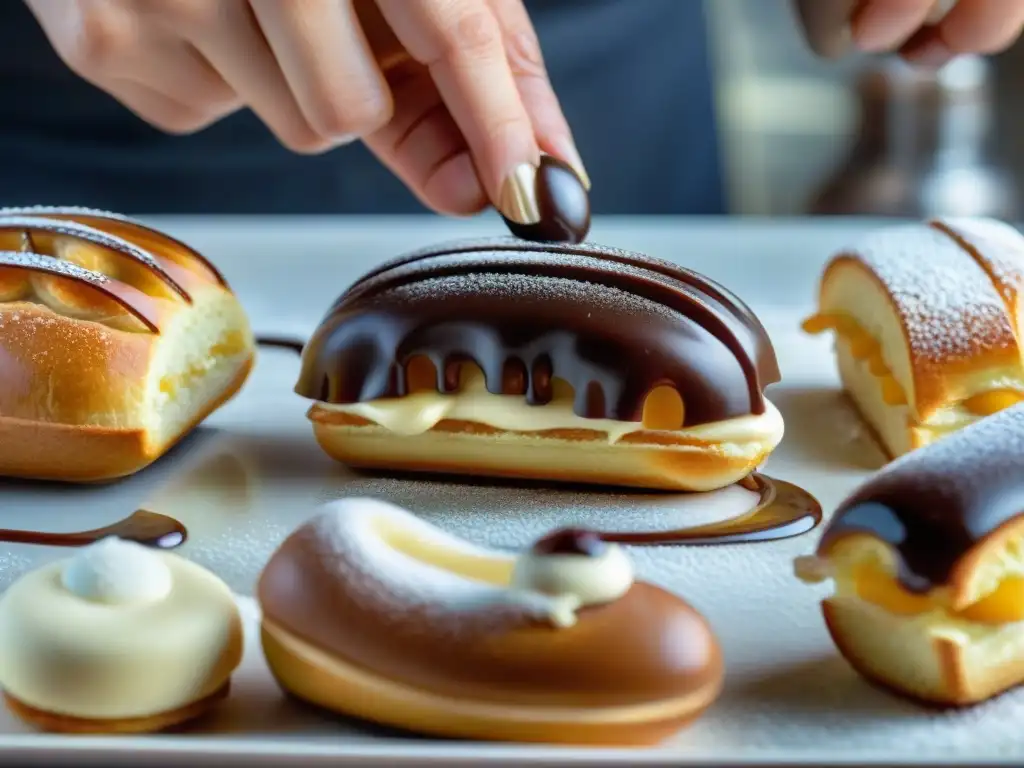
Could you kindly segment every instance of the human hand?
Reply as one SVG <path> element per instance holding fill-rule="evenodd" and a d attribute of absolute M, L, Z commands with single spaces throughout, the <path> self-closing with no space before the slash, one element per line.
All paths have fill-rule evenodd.
<path fill-rule="evenodd" d="M 529 217 L 531 173 L 543 151 L 571 164 L 589 185 L 567 124 L 547 76 L 534 30 L 521 0 L 25 0 L 57 52 L 73 71 L 119 100 L 146 121 L 170 133 L 193 133 L 246 105 L 252 109 L 286 147 L 301 153 L 317 153 L 359 138 L 427 205 L 444 214 L 470 214 L 494 202 L 507 217 L 520 221 Z"/>
<path fill-rule="evenodd" d="M 864 0 L 856 10 L 851 21 L 853 39 L 861 49 L 870 52 L 899 51 L 904 58 L 913 63 L 936 67 L 946 63 L 957 55 L 972 53 L 990 54 L 1004 50 L 1017 40 L 1024 26 L 1024 0 L 889 0 Z"/>

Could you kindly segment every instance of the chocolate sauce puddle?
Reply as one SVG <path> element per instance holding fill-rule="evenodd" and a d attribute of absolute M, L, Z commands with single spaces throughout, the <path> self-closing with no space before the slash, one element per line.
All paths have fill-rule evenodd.
<path fill-rule="evenodd" d="M 263 347 L 280 348 L 295 352 L 296 354 L 301 355 L 306 343 L 304 340 L 293 337 L 259 336 L 255 339 L 257 346 Z"/>
<path fill-rule="evenodd" d="M 746 488 L 760 493 L 760 500 L 752 510 L 744 515 L 726 520 L 688 528 L 668 531 L 630 532 L 597 532 L 598 536 L 604 541 L 636 546 L 681 545 L 691 546 L 757 542 L 783 539 L 802 535 L 816 528 L 822 521 L 822 507 L 815 497 L 796 485 L 760 474 L 755 472 L 739 484 Z"/>
<path fill-rule="evenodd" d="M 135 542 L 148 547 L 167 550 L 179 547 L 186 541 L 188 534 L 186 527 L 177 519 L 161 514 L 141 509 L 129 516 L 108 526 L 87 531 L 62 533 L 0 529 L 0 542 L 59 547 L 79 547 L 88 545 L 109 537 L 114 537 Z"/>

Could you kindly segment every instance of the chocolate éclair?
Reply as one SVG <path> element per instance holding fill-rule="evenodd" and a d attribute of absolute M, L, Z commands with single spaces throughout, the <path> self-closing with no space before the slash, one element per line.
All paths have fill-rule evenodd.
<path fill-rule="evenodd" d="M 868 480 L 839 506 L 813 557 L 797 560 L 797 575 L 807 581 L 833 580 L 836 592 L 823 602 L 824 617 L 841 653 L 867 678 L 913 697 L 940 704 L 959 705 L 981 701 L 1024 681 L 1024 641 L 1019 633 L 1024 611 L 1024 403 L 1005 410 L 897 460 Z"/>
<path fill-rule="evenodd" d="M 309 415 L 321 446 L 334 458 L 354 466 L 479 474 L 604 483 L 683 490 L 711 490 L 745 477 L 782 440 L 782 418 L 762 392 L 780 376 L 771 340 L 753 312 L 728 290 L 698 273 L 641 254 L 589 244 L 532 243 L 507 237 L 444 244 L 408 254 L 365 274 L 337 300 L 306 346 L 296 392 L 314 402 Z"/>
<path fill-rule="evenodd" d="M 208 260 L 188 246 L 156 230 L 122 216 L 84 208 L 0 209 L 0 475 L 69 481 L 102 481 L 132 474 L 161 456 L 195 425 L 240 389 L 253 363 L 254 345 L 246 314 L 222 276 Z"/>

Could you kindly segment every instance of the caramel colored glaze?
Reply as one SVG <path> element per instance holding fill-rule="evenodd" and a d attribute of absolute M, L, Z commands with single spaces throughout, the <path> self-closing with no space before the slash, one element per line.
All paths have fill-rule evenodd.
<path fill-rule="evenodd" d="M 437 388 L 446 394 L 457 389 L 460 362 L 472 361 L 482 369 L 489 392 L 526 396 L 528 404 L 541 405 L 551 400 L 555 378 L 565 381 L 575 393 L 574 411 L 582 417 L 640 421 L 645 397 L 658 386 L 674 386 L 686 405 L 685 427 L 764 412 L 763 387 L 779 379 L 774 352 L 763 328 L 748 310 L 711 281 L 642 256 L 588 246 L 542 246 L 506 240 L 493 247 L 462 244 L 411 255 L 360 280 L 339 299 L 305 347 L 297 394 L 327 403 L 353 403 L 408 394 L 406 367 L 415 356 L 427 357 L 437 369 Z"/>
<path fill-rule="evenodd" d="M 197 269 L 209 279 L 224 287 L 228 285 L 222 274 L 207 258 L 183 242 L 132 219 L 119 214 L 83 207 L 60 207 L 37 206 L 31 207 L 0 209 L 0 217 L 17 216 L 39 217 L 78 223 L 98 229 L 115 237 L 119 237 L 155 255 L 189 270 Z"/>
<path fill-rule="evenodd" d="M 102 274 L 51 257 L 28 253 L 6 252 L 0 251 L 0 269 L 16 269 L 68 280 L 94 290 L 103 297 L 116 303 L 140 321 L 150 332 L 159 333 L 161 313 L 158 300 L 129 285 L 111 279 Z"/>
<path fill-rule="evenodd" d="M 118 258 L 133 262 L 156 278 L 184 301 L 191 303 L 191 297 L 186 289 L 171 276 L 168 269 L 151 255 L 128 242 L 112 237 L 101 231 L 92 229 L 76 223 L 65 223 L 32 217 L 0 216 L 0 238 L 6 233 L 24 237 L 24 242 L 31 252 L 53 256 L 52 240 L 58 237 L 68 238 L 96 248 Z"/>
<path fill-rule="evenodd" d="M 591 223 L 589 197 L 583 182 L 569 165 L 549 155 L 543 155 L 540 161 L 535 178 L 534 193 L 540 220 L 531 224 L 521 224 L 503 216 L 504 222 L 514 236 L 530 241 L 579 243 L 586 239 Z"/>
<path fill-rule="evenodd" d="M 825 531 L 817 551 L 824 556 L 835 542 L 848 535 L 864 533 L 886 542 L 898 556 L 897 581 L 906 589 L 919 595 L 948 583 L 960 559 L 1003 525 L 1018 517 L 1024 510 L 1024 455 L 1017 450 L 991 451 L 984 461 L 971 461 L 965 455 L 959 466 L 951 467 L 949 462 L 932 460 L 933 449 L 989 423 L 988 419 L 909 455 L 872 477 L 840 505 Z"/>
<path fill-rule="evenodd" d="M 306 342 L 300 339 L 292 337 L 259 336 L 255 339 L 257 346 L 286 349 L 292 351 L 301 356 Z"/>
<path fill-rule="evenodd" d="M 756 507 L 743 516 L 700 526 L 669 531 L 633 532 L 601 532 L 596 535 L 603 541 L 637 546 L 679 545 L 715 545 L 784 539 L 802 535 L 816 528 L 823 521 L 821 504 L 809 493 L 796 485 L 755 473 L 749 477 L 751 484 L 742 483 L 747 489 L 760 491 L 760 499 Z"/>
<path fill-rule="evenodd" d="M 63 533 L 0 529 L 0 542 L 9 543 L 61 547 L 76 547 L 85 546 L 109 537 L 115 537 L 159 549 L 173 549 L 182 545 L 187 539 L 187 529 L 180 521 L 162 514 L 140 509 L 128 517 L 102 528 L 79 532 Z"/>
<path fill-rule="evenodd" d="M 623 706 L 672 699 L 709 686 L 722 674 L 721 650 L 705 621 L 692 607 L 657 586 L 638 582 L 623 597 L 608 604 L 580 609 L 576 625 L 561 629 L 544 622 L 497 617 L 486 636 L 432 623 L 428 610 L 390 608 L 358 599 L 328 559 L 318 557 L 314 530 L 304 526 L 287 538 L 265 567 L 256 591 L 265 618 L 323 651 L 387 679 L 433 693 L 486 702 L 575 707 Z"/>

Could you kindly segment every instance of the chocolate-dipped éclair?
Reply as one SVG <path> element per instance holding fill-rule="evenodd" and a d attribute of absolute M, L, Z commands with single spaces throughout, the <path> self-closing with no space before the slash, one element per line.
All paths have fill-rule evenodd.
<path fill-rule="evenodd" d="M 367 273 L 339 298 L 306 345 L 296 392 L 314 402 L 309 413 L 319 443 L 329 455 L 351 466 L 603 483 L 678 490 L 713 490 L 745 477 L 775 448 L 783 434 L 782 417 L 762 393 L 780 374 L 768 334 L 750 309 L 723 287 L 692 271 L 639 254 L 593 245 L 542 244 L 499 238 L 443 244 L 407 255 Z"/>
<path fill-rule="evenodd" d="M 266 565 L 258 584 L 264 652 L 271 670 L 283 689 L 322 708 L 413 731 L 452 737 L 593 744 L 644 744 L 658 741 L 701 713 L 719 694 L 723 671 L 721 652 L 708 623 L 684 601 L 653 585 L 635 581 L 628 559 L 616 544 L 597 546 L 573 533 L 570 551 L 539 545 L 519 556 L 469 544 L 384 501 L 347 498 L 331 504 L 288 537 Z"/>
<path fill-rule="evenodd" d="M 823 601 L 824 617 L 836 645 L 852 665 L 870 680 L 922 700 L 945 705 L 975 704 L 1024 681 L 1024 559 L 1020 543 L 1024 537 L 1024 405 L 1014 406 L 899 459 L 875 475 L 841 504 L 823 535 L 815 555 L 797 560 L 797 575 L 807 582 L 833 580 L 835 593 Z"/>

